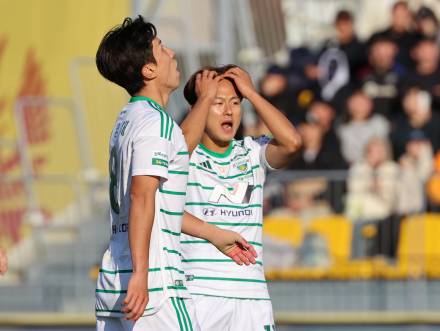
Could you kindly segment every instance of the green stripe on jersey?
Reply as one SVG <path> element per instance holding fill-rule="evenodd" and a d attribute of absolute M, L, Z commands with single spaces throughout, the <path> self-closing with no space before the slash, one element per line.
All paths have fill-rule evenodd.
<path fill-rule="evenodd" d="M 211 171 L 195 164 L 195 163 L 190 162 L 189 165 L 199 170 L 202 170 L 211 174 L 213 174 L 217 176 L 218 178 L 223 179 L 230 179 L 248 175 L 252 173 L 253 171 L 254 170 L 259 168 L 260 166 L 258 165 L 252 166 L 250 170 L 244 173 L 240 173 L 235 175 L 228 176 L 224 176 L 218 175 L 215 171 Z"/>
<path fill-rule="evenodd" d="M 210 244 L 212 243 L 206 240 L 184 240 L 179 242 L 182 244 Z M 253 245 L 256 246 L 262 247 L 262 243 L 252 241 L 248 241 L 248 243 Z"/>
<path fill-rule="evenodd" d="M 248 223 L 240 222 L 242 223 L 233 222 L 235 223 L 229 222 L 207 222 L 210 224 L 217 225 L 234 226 L 253 226 L 262 227 L 262 224 L 260 223 Z"/>
<path fill-rule="evenodd" d="M 222 296 L 214 295 L 199 293 L 192 292 L 189 294 L 193 295 L 197 295 L 211 297 L 215 297 L 232 299 L 245 300 L 258 300 L 269 301 L 272 299 L 268 298 L 258 298 L 242 297 L 238 297 Z"/>
<path fill-rule="evenodd" d="M 171 118 L 171 125 L 170 130 L 168 136 L 168 140 L 171 140 L 173 128 L 174 128 L 174 122 Z"/>
<path fill-rule="evenodd" d="M 189 155 L 189 151 L 181 151 L 176 154 L 178 155 Z"/>
<path fill-rule="evenodd" d="M 193 279 L 206 280 L 214 280 L 229 281 L 246 282 L 265 283 L 266 283 L 266 280 L 253 279 L 241 278 L 233 278 L 217 277 L 199 276 L 193 276 Z"/>
<path fill-rule="evenodd" d="M 205 240 L 183 240 L 185 241 L 180 241 L 181 244 L 196 244 L 200 243 L 207 244 L 212 244 L 209 241 Z"/>
<path fill-rule="evenodd" d="M 161 120 L 161 124 L 160 137 L 163 138 L 164 138 L 164 116 L 165 116 L 163 112 L 159 111 L 160 116 Z"/>
<path fill-rule="evenodd" d="M 222 162 L 217 161 L 215 160 L 207 154 L 199 151 L 196 151 L 196 155 L 197 154 L 204 156 L 210 160 L 214 163 L 220 165 L 227 165 L 231 163 L 230 161 Z"/>
<path fill-rule="evenodd" d="M 175 236 L 179 236 L 182 234 L 179 232 L 174 232 L 168 229 L 161 229 L 162 232 Z"/>
<path fill-rule="evenodd" d="M 186 318 L 187 317 L 190 327 L 190 331 L 193 331 L 192 322 L 187 310 L 185 302 L 186 301 L 182 298 L 180 298 L 180 299 L 182 303 L 185 314 Z"/>
<path fill-rule="evenodd" d="M 134 271 L 131 269 L 111 270 L 104 269 L 100 269 L 99 272 L 103 273 L 112 274 L 116 274 L 131 273 Z M 169 266 L 164 268 L 166 270 L 173 270 L 178 272 L 179 273 L 183 274 L 184 272 L 178 268 Z M 161 270 L 162 269 L 158 267 L 156 268 L 148 268 L 148 272 L 157 272 Z"/>
<path fill-rule="evenodd" d="M 212 259 L 204 258 L 201 258 L 197 259 L 182 259 L 182 262 L 185 263 L 197 263 L 201 262 L 216 263 L 236 263 L 234 260 L 230 259 Z M 256 265 L 257 264 L 262 266 L 264 264 L 260 261 L 256 261 Z"/>
<path fill-rule="evenodd" d="M 205 190 L 214 190 L 214 187 L 212 186 L 204 186 L 200 183 L 196 182 L 189 182 L 188 181 L 187 186 L 192 186 L 199 187 Z M 257 184 L 259 185 L 252 186 L 252 191 L 256 189 L 262 189 L 263 187 L 264 186 Z M 231 187 L 226 188 L 230 191 L 235 190 L 233 189 L 235 188 Z"/>
<path fill-rule="evenodd" d="M 95 308 L 95 312 L 104 312 L 121 313 L 125 313 L 123 312 L 122 311 L 122 310 L 103 309 Z M 153 307 L 149 308 L 147 308 L 144 310 L 145 312 L 150 311 L 156 309 Z"/>
<path fill-rule="evenodd" d="M 165 251 L 172 254 L 176 254 L 180 256 L 182 255 L 182 254 L 176 250 L 170 249 L 166 247 L 163 247 L 163 251 Z"/>
<path fill-rule="evenodd" d="M 127 290 L 114 290 L 100 289 L 96 289 L 95 292 L 98 293 L 103 293 L 122 294 L 127 293 Z M 167 289 L 182 290 L 186 290 L 188 289 L 184 286 L 167 286 Z M 149 287 L 148 292 L 156 292 L 163 291 L 163 287 L 159 287 L 157 288 L 150 288 Z"/>
<path fill-rule="evenodd" d="M 189 328 L 189 324 L 185 316 L 182 306 L 181 300 L 178 299 L 180 298 L 176 298 L 177 304 L 177 306 L 179 310 L 180 311 L 184 326 L 186 331 L 190 331 Z"/>
<path fill-rule="evenodd" d="M 162 189 L 160 187 L 159 192 L 166 194 L 172 195 L 176 195 L 185 196 L 186 194 L 186 192 L 178 191 L 174 191 Z"/>
<path fill-rule="evenodd" d="M 165 131 L 164 137 L 162 138 L 168 139 L 168 134 L 170 123 L 170 119 L 168 115 L 166 114 L 165 113 L 166 118 Z"/>
<path fill-rule="evenodd" d="M 228 204 L 218 204 L 206 202 L 186 202 L 185 205 L 190 206 L 194 205 L 197 206 L 206 206 L 221 207 L 234 208 L 238 209 L 255 208 L 260 208 L 263 206 L 260 204 L 250 204 L 243 206 Z"/>
<path fill-rule="evenodd" d="M 175 298 L 173 297 L 171 297 L 171 301 L 176 313 L 179 325 L 179 327 L 180 331 L 185 331 L 182 326 L 182 321 L 183 315 L 181 318 L 181 315 L 177 307 L 175 302 Z"/>
<path fill-rule="evenodd" d="M 160 211 L 162 213 L 164 213 L 168 215 L 177 216 L 183 216 L 183 212 L 175 212 L 166 210 L 161 208 Z"/>
<path fill-rule="evenodd" d="M 95 292 L 98 293 L 105 293 L 118 294 L 122 294 L 127 293 L 127 290 L 114 290 L 100 289 L 96 289 Z M 163 291 L 163 287 L 159 287 L 157 288 L 150 288 L 149 287 L 148 292 L 154 292 Z"/>
<path fill-rule="evenodd" d="M 183 171 L 169 170 L 168 173 L 173 174 L 183 175 L 187 175 L 190 173 L 187 171 Z"/>

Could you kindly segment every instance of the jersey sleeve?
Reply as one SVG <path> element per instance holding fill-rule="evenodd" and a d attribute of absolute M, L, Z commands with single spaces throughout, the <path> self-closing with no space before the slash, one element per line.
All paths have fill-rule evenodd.
<path fill-rule="evenodd" d="M 143 136 L 133 140 L 132 169 L 132 176 L 146 175 L 157 176 L 168 179 L 168 168 L 171 157 L 172 148 L 171 143 L 169 140 L 156 136 Z"/>
<path fill-rule="evenodd" d="M 253 139 L 253 143 L 254 147 L 258 149 L 258 156 L 260 164 L 264 168 L 272 171 L 277 169 L 272 167 L 268 162 L 266 158 L 266 149 L 269 143 L 272 139 L 271 137 L 264 135 L 261 136 Z"/>

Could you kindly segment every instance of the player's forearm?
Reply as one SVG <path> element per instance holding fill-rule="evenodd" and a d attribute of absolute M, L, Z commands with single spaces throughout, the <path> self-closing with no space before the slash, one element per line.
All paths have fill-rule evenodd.
<path fill-rule="evenodd" d="M 189 112 L 185 119 L 181 124 L 181 128 L 187 144 L 190 153 L 195 149 L 197 145 L 200 141 L 202 136 L 205 129 L 206 122 L 209 109 L 213 101 L 213 99 L 209 97 L 200 97 Z"/>
<path fill-rule="evenodd" d="M 185 212 L 183 217 L 182 228 L 182 232 L 188 235 L 199 238 L 207 240 L 211 242 L 218 233 L 219 228 L 213 225 L 203 221 L 192 215 L 186 212 Z"/>
<path fill-rule="evenodd" d="M 258 115 L 272 134 L 277 144 L 283 148 L 286 152 L 292 154 L 298 150 L 302 144 L 302 140 L 299 134 L 291 122 L 275 107 L 255 91 L 247 97 L 254 107 Z"/>
<path fill-rule="evenodd" d="M 154 217 L 155 206 L 154 205 L 154 198 L 143 195 L 138 196 L 131 194 L 131 202 L 128 234 L 132 260 L 133 271 L 134 273 L 141 272 L 147 272 L 148 270 L 149 251 L 150 241 Z"/>

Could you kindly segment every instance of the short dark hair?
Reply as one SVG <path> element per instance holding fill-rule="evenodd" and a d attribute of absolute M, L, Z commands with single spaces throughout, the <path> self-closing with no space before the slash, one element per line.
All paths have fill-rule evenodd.
<path fill-rule="evenodd" d="M 144 21 L 143 17 L 140 15 L 135 19 L 125 18 L 122 24 L 114 28 L 107 33 L 102 40 L 98 48 L 96 55 L 96 64 L 99 71 L 105 78 L 124 88 L 132 96 L 144 87 L 144 78 L 141 71 L 143 66 L 148 63 L 156 63 L 152 50 L 152 42 L 157 34 L 157 30 L 153 24 Z"/>
<path fill-rule="evenodd" d="M 336 15 L 335 19 L 335 23 L 337 23 L 343 21 L 353 21 L 353 17 L 351 13 L 347 10 L 343 9 L 344 10 L 340 10 Z"/>
<path fill-rule="evenodd" d="M 197 75 L 205 70 L 214 71 L 218 74 L 223 74 L 230 69 L 237 67 L 237 66 L 232 64 L 228 64 L 228 65 L 216 67 L 210 66 L 203 67 L 192 75 L 187 82 L 184 88 L 184 96 L 187 102 L 192 106 L 197 102 L 197 95 L 195 90 L 196 80 Z M 235 83 L 232 79 L 224 78 L 231 82 L 237 95 L 241 99 L 243 98 L 240 92 Z"/>
<path fill-rule="evenodd" d="M 406 1 L 402 0 L 395 2 L 392 7 L 392 12 L 394 12 L 399 7 L 406 7 L 404 8 L 409 9 L 408 4 Z"/>

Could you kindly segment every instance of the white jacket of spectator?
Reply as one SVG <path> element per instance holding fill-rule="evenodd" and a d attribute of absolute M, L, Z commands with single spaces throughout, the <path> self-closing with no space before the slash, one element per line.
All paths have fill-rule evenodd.
<path fill-rule="evenodd" d="M 390 131 L 390 126 L 386 118 L 379 114 L 374 114 L 368 120 L 361 122 L 355 122 L 351 121 L 340 125 L 338 129 L 338 133 L 341 143 L 341 151 L 345 160 L 351 164 L 361 161 L 363 157 L 363 152 L 368 142 L 374 137 L 383 138 L 387 138 Z"/>
<path fill-rule="evenodd" d="M 374 170 L 367 162 L 360 162 L 353 165 L 349 171 L 347 200 L 346 207 L 346 213 L 349 218 L 355 221 L 382 220 L 390 216 L 394 212 L 396 201 L 396 193 L 399 175 L 399 169 L 397 164 L 392 161 L 386 161 Z"/>
<path fill-rule="evenodd" d="M 421 146 L 418 158 L 411 157 L 407 154 L 403 155 L 400 160 L 400 176 L 398 188 L 398 198 L 396 210 L 398 214 L 405 215 L 422 212 L 425 208 L 425 184 L 433 170 L 433 154 L 431 145 L 426 143 Z"/>

